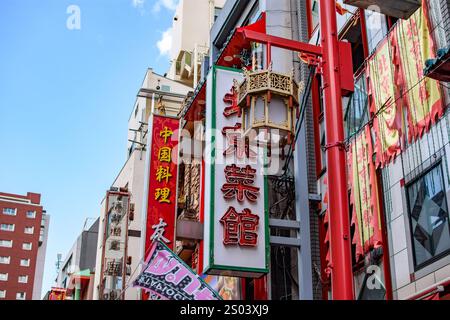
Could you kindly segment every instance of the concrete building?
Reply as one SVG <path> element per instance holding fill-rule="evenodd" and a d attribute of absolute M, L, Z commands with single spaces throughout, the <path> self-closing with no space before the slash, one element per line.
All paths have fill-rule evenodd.
<path fill-rule="evenodd" d="M 99 226 L 99 217 L 89 228 L 85 228 L 78 237 L 71 249 L 66 255 L 56 279 L 56 288 L 66 289 L 66 298 L 76 300 L 92 300 L 94 283 L 93 285 L 96 262 L 97 245 Z"/>
<path fill-rule="evenodd" d="M 448 88 L 438 82 L 435 97 L 439 96 L 439 108 L 417 135 L 405 134 L 417 130 L 410 122 L 420 103 L 416 101 L 398 108 L 397 116 L 403 119 L 403 127 L 397 132 L 400 136 L 395 155 L 385 159 L 380 151 L 371 153 L 367 161 L 373 173 L 370 187 L 372 207 L 379 207 L 377 215 L 368 220 L 361 217 L 355 193 L 366 194 L 355 182 L 358 175 L 351 171 L 359 165 L 359 160 L 348 160 L 349 190 L 352 249 L 354 277 L 354 297 L 360 299 L 419 299 L 431 297 L 449 298 L 450 254 L 448 162 L 449 152 Z M 331 299 L 329 247 L 329 213 L 327 209 L 327 144 L 321 74 L 308 70 L 312 65 L 301 62 L 297 52 L 272 47 L 272 70 L 284 73 L 294 70 L 295 80 L 302 81 L 309 90 L 304 92 L 304 121 L 298 135 L 294 158 L 292 176 L 295 180 L 296 203 L 293 216 L 284 219 L 299 221 L 301 236 L 298 245 L 281 245 L 271 239 L 271 266 L 268 278 L 267 299 Z M 408 53 L 395 60 L 388 54 L 388 65 L 403 65 L 397 70 L 408 70 L 420 82 L 424 81 L 423 69 L 426 59 L 434 58 L 437 49 L 449 46 L 449 2 L 445 0 L 424 1 L 410 13 L 415 15 L 405 20 L 392 16 L 349 5 L 355 1 L 338 1 L 336 9 L 339 39 L 350 44 L 353 58 L 346 60 L 341 72 L 350 70 L 354 89 L 343 93 L 344 120 L 348 155 L 354 156 L 359 139 L 369 131 L 376 151 L 385 132 L 379 123 L 383 110 L 373 110 L 376 99 L 374 92 L 391 80 L 374 82 L 370 67 L 378 58 L 383 48 L 397 48 L 390 54 L 407 51 L 408 41 L 402 43 L 406 31 L 414 42 L 417 36 L 409 32 L 419 25 L 425 37 L 421 46 L 430 45 L 431 50 L 413 59 L 420 64 L 414 69 L 407 69 Z M 246 41 L 233 42 L 233 34 L 238 27 L 244 27 L 261 20 L 265 14 L 266 34 L 320 45 L 320 22 L 319 1 L 313 0 L 251 1 L 227 0 L 213 26 L 210 37 L 210 66 L 218 65 L 239 69 L 248 65 L 243 49 L 251 52 L 252 48 Z M 188 100 L 182 112 L 185 127 L 194 135 L 195 121 L 203 126 L 201 117 L 192 120 L 192 110 L 201 115 L 202 105 L 197 101 L 205 99 L 204 84 L 201 80 L 192 98 Z M 393 101 L 400 96 L 406 100 L 409 91 L 417 86 L 416 81 L 393 87 L 390 97 Z M 367 227 L 379 229 L 379 242 L 374 243 L 373 238 L 367 239 Z M 276 190 L 270 190 L 271 204 L 277 204 L 280 199 Z M 185 259 L 190 262 L 196 260 L 189 255 L 196 251 L 193 244 Z M 271 211 L 271 218 L 276 218 L 284 209 Z M 379 286 L 369 289 L 368 282 L 374 280 Z M 260 55 L 266 57 L 268 48 L 263 45 Z M 271 224 L 271 233 L 277 233 L 277 226 Z M 248 283 L 247 292 L 252 292 L 254 284 Z M 391 39 L 396 34 L 402 41 L 396 42 Z M 383 4 L 382 10 L 389 10 L 389 4 Z M 361 244 L 358 236 L 368 241 Z M 269 67 L 262 62 L 262 70 Z M 424 98 L 433 95 L 428 91 Z M 391 79 L 399 79 L 398 73 Z M 380 221 L 373 227 L 374 220 Z"/>
<path fill-rule="evenodd" d="M 41 293 L 49 224 L 49 217 L 45 212 L 41 203 L 41 194 L 29 193 L 25 195 L 10 194 L 1 192 L 0 195 L 0 299 L 15 300 L 41 300 Z"/>
<path fill-rule="evenodd" d="M 173 19 L 172 32 L 172 43 L 170 56 L 171 64 L 168 74 L 169 79 L 180 81 L 189 86 L 195 88 L 198 82 L 200 75 L 201 62 L 205 56 L 208 56 L 209 48 L 209 32 L 213 24 L 226 0 L 181 0 L 178 5 Z"/>
<path fill-rule="evenodd" d="M 286 182 L 287 189 L 279 194 L 273 186 L 277 176 L 281 176 L 283 172 L 279 171 L 269 178 L 268 205 L 271 209 L 269 217 L 274 224 L 270 226 L 271 241 L 270 250 L 271 260 L 269 264 L 270 273 L 260 279 L 242 279 L 239 283 L 236 297 L 252 300 L 259 299 L 311 299 L 313 295 L 312 288 L 314 283 L 316 288 L 318 280 L 311 272 L 313 263 L 320 261 L 317 232 L 309 237 L 309 192 L 304 186 L 308 186 L 308 176 L 305 171 L 297 174 L 299 184 L 303 186 L 299 192 L 304 194 L 300 214 L 294 209 L 295 194 L 286 191 L 294 191 L 293 179 Z M 220 65 L 225 68 L 232 68 L 238 71 L 245 67 L 252 68 L 252 59 L 246 60 L 245 52 L 250 53 L 252 50 L 245 41 L 234 41 L 234 33 L 237 28 L 254 24 L 261 20 L 267 34 L 290 39 L 299 40 L 297 13 L 298 8 L 296 1 L 241 1 L 227 0 L 210 31 L 210 44 L 209 67 Z M 196 268 L 202 239 L 200 234 L 186 234 L 186 230 L 193 230 L 192 220 L 201 224 L 199 203 L 201 203 L 202 155 L 193 155 L 192 163 L 182 165 L 181 174 L 179 178 L 181 193 L 189 192 L 189 203 L 179 203 L 179 207 L 184 209 L 178 213 L 177 232 L 184 245 L 179 251 L 186 262 Z M 202 78 L 193 97 L 186 102 L 183 112 L 184 126 L 200 144 L 204 135 L 205 117 L 192 116 L 203 108 L 201 101 L 205 99 L 205 84 Z M 301 80 L 300 64 L 297 55 L 290 51 L 272 48 L 272 71 L 289 75 L 294 68 L 296 81 Z M 297 232 L 301 214 L 303 223 L 301 230 L 304 242 L 300 244 Z M 298 141 L 302 146 L 297 149 L 306 154 L 307 150 L 304 146 L 306 138 L 304 134 Z M 310 291 L 302 290 L 299 280 L 309 283 Z M 313 262 L 307 250 L 311 250 L 311 241 L 315 241 Z M 287 230 L 280 230 L 279 225 L 289 225 Z M 206 77 L 208 66 L 201 73 Z M 250 66 L 244 64 L 244 60 L 250 61 Z M 269 67 L 261 61 L 263 69 Z M 301 166 L 300 170 L 307 170 L 306 166 Z M 184 226 L 189 219 L 190 227 Z M 285 220 L 293 220 L 292 225 Z M 312 230 L 317 231 L 317 225 Z M 265 51 L 261 54 L 265 56 Z"/>
<path fill-rule="evenodd" d="M 128 213 L 127 234 L 123 244 L 126 251 L 122 251 L 123 259 L 129 263 L 124 267 L 122 279 L 118 278 L 118 282 L 113 295 L 109 291 L 102 287 L 102 283 L 110 283 L 105 277 L 106 260 L 104 251 L 108 251 L 107 245 L 109 236 L 106 229 L 108 225 L 107 218 L 110 214 L 110 203 L 107 212 L 108 195 L 101 201 L 101 212 L 99 226 L 99 234 L 97 246 L 97 260 L 94 291 L 94 299 L 111 299 L 140 300 L 140 290 L 128 287 L 137 275 L 142 257 L 141 246 L 141 233 L 144 226 L 141 215 L 144 198 L 144 184 L 146 151 L 144 147 L 147 141 L 146 131 L 149 117 L 152 112 L 165 115 L 176 116 L 184 99 L 191 88 L 185 85 L 155 73 L 152 69 L 148 69 L 141 87 L 138 91 L 136 101 L 128 121 L 129 125 L 127 155 L 126 162 L 111 185 L 111 192 L 122 192 L 129 197 L 130 209 Z M 125 291 L 119 288 L 127 288 Z"/>

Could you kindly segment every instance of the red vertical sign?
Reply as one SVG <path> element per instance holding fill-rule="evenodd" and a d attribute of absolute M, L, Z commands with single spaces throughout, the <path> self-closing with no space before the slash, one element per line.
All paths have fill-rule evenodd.
<path fill-rule="evenodd" d="M 171 118 L 163 116 L 153 115 L 153 122 L 150 149 L 149 191 L 147 206 L 146 236 L 145 243 L 145 258 L 147 258 L 153 240 L 158 239 L 165 243 L 170 249 L 174 250 L 175 236 L 175 232 L 177 172 L 177 161 L 178 139 L 175 135 L 177 134 L 179 127 L 179 120 L 175 118 Z"/>

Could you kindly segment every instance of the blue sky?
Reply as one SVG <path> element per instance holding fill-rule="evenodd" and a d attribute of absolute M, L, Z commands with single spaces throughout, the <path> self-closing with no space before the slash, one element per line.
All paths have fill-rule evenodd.
<path fill-rule="evenodd" d="M 42 194 L 42 203 L 51 217 L 43 289 L 43 294 L 52 286 L 56 273 L 55 265 L 57 253 L 66 254 L 81 231 L 86 218 L 99 216 L 100 202 L 126 159 L 127 123 L 147 67 L 152 67 L 161 74 L 167 71 L 169 61 L 166 54 L 175 0 L 0 0 L 0 191 L 23 194 L 29 191 Z M 65 25 L 70 15 L 66 12 L 69 5 L 78 5 L 81 13 L 81 30 L 69 30 Z"/>

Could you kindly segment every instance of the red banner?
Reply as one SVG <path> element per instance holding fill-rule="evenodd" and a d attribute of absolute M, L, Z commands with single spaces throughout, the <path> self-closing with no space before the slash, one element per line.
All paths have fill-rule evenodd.
<path fill-rule="evenodd" d="M 48 300 L 66 300 L 66 289 L 62 288 L 58 288 L 52 287 L 52 288 L 49 295 Z"/>
<path fill-rule="evenodd" d="M 170 249 L 174 250 L 175 238 L 176 199 L 177 173 L 177 159 L 178 139 L 175 135 L 177 134 L 179 127 L 179 119 L 154 115 L 151 130 L 150 156 L 149 184 L 148 195 L 145 249 L 145 257 L 147 259 L 153 240 L 159 240 L 165 243 Z"/>
<path fill-rule="evenodd" d="M 348 176 L 349 184 L 351 192 L 350 201 L 352 208 L 352 224 L 355 228 L 355 231 L 352 243 L 356 245 L 356 261 L 360 261 L 369 250 L 382 246 L 381 220 L 378 195 L 379 190 L 377 181 L 375 165 L 372 159 L 373 154 L 372 139 L 369 126 L 350 143 L 350 149 L 348 153 L 348 165 L 349 169 Z"/>

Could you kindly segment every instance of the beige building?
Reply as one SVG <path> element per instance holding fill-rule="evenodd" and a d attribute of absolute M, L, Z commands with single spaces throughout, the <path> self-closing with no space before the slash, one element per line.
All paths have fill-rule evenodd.
<path fill-rule="evenodd" d="M 162 114 L 176 116 L 186 95 L 191 88 L 155 73 L 152 69 L 148 69 L 141 87 L 137 95 L 136 101 L 129 119 L 128 132 L 127 160 L 110 187 L 129 191 L 130 197 L 130 202 L 134 208 L 133 218 L 128 220 L 128 233 L 126 249 L 127 255 L 126 259 L 130 262 L 126 271 L 125 285 L 126 289 L 122 298 L 126 300 L 135 300 L 140 299 L 140 290 L 131 287 L 131 283 L 139 273 L 139 268 L 142 256 L 142 228 L 145 224 L 141 217 L 144 198 L 145 162 L 146 131 L 149 117 L 151 113 Z M 99 233 L 97 248 L 97 258 L 94 288 L 94 300 L 105 299 L 105 295 L 101 294 L 100 285 L 103 274 L 102 269 L 102 254 L 105 243 L 104 234 L 106 218 L 105 208 L 106 204 L 106 196 L 101 202 Z"/>
<path fill-rule="evenodd" d="M 169 78 L 182 82 L 190 86 L 195 88 L 198 82 L 200 75 L 201 62 L 204 57 L 208 55 L 210 39 L 210 30 L 221 9 L 226 1 L 224 0 L 180 0 L 173 19 L 172 32 L 172 43 L 170 56 L 171 64 L 168 74 Z"/>

